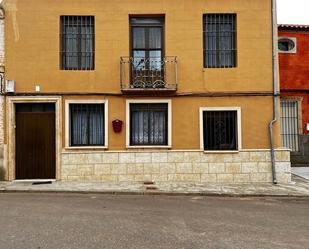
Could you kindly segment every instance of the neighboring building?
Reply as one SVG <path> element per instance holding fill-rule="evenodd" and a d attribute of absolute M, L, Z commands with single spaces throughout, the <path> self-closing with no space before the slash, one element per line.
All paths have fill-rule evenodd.
<path fill-rule="evenodd" d="M 37 0 L 20 1 L 6 0 L 5 36 L 6 56 L 6 92 L 5 143 L 7 147 L 5 170 L 7 180 L 42 178 L 54 178 L 60 180 L 102 181 L 115 182 L 140 181 L 244 183 L 253 182 L 272 182 L 272 168 L 270 146 L 269 124 L 273 120 L 274 92 L 273 41 L 273 17 L 271 0 L 234 0 L 224 1 L 202 0 L 191 1 L 183 0 L 128 0 L 124 1 L 80 0 L 65 0 L 61 1 Z M 273 132 L 277 178 L 278 182 L 289 182 L 291 178 L 289 150 L 281 149 L 280 126 L 278 121 L 274 126 Z"/>
<path fill-rule="evenodd" d="M 4 160 L 4 109 L 4 99 L 3 95 L 4 91 L 4 74 L 5 70 L 4 61 L 4 54 L 5 56 L 4 49 L 5 51 L 4 44 L 4 21 L 5 15 L 4 10 L 0 3 L 0 181 L 2 180 L 3 181 L 5 177 Z"/>
<path fill-rule="evenodd" d="M 286 147 L 290 148 L 292 150 L 291 157 L 292 164 L 296 166 L 309 166 L 309 26 L 299 25 L 279 25 L 279 52 L 280 74 L 281 96 L 281 110 L 282 114 L 281 121 L 283 144 Z"/>

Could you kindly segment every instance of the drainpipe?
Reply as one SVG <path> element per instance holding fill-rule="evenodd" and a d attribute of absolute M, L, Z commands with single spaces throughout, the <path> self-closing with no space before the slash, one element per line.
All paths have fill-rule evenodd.
<path fill-rule="evenodd" d="M 276 169 L 275 151 L 274 138 L 274 133 L 273 131 L 274 125 L 278 120 L 278 110 L 277 112 L 278 105 L 279 95 L 278 84 L 278 74 L 277 53 L 277 31 L 278 27 L 277 26 L 277 12 L 276 8 L 277 8 L 276 0 L 271 0 L 272 14 L 272 37 L 273 43 L 272 47 L 273 53 L 272 57 L 273 69 L 273 120 L 270 122 L 269 127 L 271 152 L 272 174 L 272 178 L 273 184 L 277 184 Z"/>

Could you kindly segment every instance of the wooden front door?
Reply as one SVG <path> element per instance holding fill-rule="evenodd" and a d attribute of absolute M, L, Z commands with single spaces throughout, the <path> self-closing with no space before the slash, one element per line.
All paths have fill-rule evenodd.
<path fill-rule="evenodd" d="M 55 104 L 38 103 L 33 104 L 16 104 L 16 179 L 55 179 L 55 161 L 56 157 L 55 152 Z"/>

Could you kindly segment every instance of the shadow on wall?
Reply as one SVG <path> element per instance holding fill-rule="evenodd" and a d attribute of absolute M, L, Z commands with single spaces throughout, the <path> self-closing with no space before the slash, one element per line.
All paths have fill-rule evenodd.
<path fill-rule="evenodd" d="M 5 179 L 5 171 L 4 167 L 0 166 L 0 181 L 4 181 Z"/>

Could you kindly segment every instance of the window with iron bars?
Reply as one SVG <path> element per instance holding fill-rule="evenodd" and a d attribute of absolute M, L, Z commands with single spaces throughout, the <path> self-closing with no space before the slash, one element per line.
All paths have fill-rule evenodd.
<path fill-rule="evenodd" d="M 105 104 L 69 104 L 70 116 L 70 146 L 105 146 Z"/>
<path fill-rule="evenodd" d="M 61 35 L 60 33 L 61 49 L 60 55 L 61 69 L 64 70 L 94 70 L 95 50 L 95 20 L 94 16 L 61 16 Z"/>
<path fill-rule="evenodd" d="M 203 132 L 204 150 L 208 151 L 221 150 L 238 150 L 238 130 L 237 111 L 203 111 Z"/>
<path fill-rule="evenodd" d="M 236 67 L 237 61 L 237 48 L 236 41 L 237 43 L 236 34 L 236 14 L 204 14 L 203 18 L 204 46 L 204 68 L 229 68 Z"/>
<path fill-rule="evenodd" d="M 130 146 L 144 146 L 159 145 L 164 146 L 168 145 L 168 104 L 130 104 Z"/>
<path fill-rule="evenodd" d="M 297 100 L 283 99 L 281 101 L 281 133 L 283 146 L 290 149 L 294 152 L 298 152 L 300 150 L 299 137 L 300 132 L 299 131 L 299 104 Z"/>

